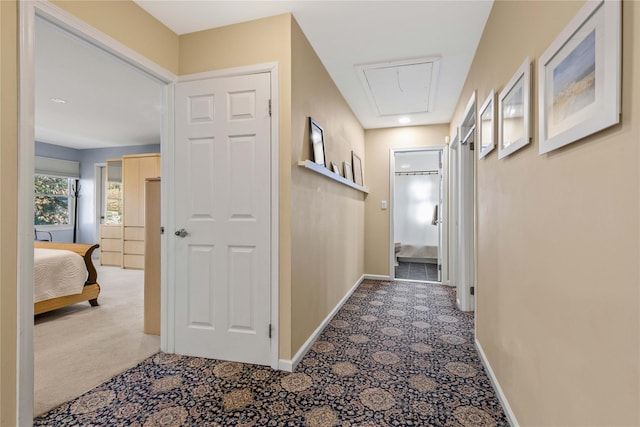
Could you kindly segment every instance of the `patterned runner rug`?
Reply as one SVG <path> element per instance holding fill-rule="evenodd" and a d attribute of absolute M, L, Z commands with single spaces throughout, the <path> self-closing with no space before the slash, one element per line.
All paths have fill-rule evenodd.
<path fill-rule="evenodd" d="M 159 353 L 81 396 L 54 409 L 33 421 L 35 426 L 360 426 L 432 426 L 469 427 L 509 426 L 506 418 L 478 356 L 473 342 L 473 316 L 455 309 L 455 289 L 441 285 L 365 280 L 333 319 L 293 373 L 280 372 L 265 367 Z"/>

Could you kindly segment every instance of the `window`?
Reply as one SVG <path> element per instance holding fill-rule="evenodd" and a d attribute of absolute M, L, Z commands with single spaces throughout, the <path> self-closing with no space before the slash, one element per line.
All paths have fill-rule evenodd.
<path fill-rule="evenodd" d="M 69 178 L 45 175 L 35 175 L 34 186 L 35 205 L 34 214 L 34 225 L 39 227 L 46 226 L 71 226 L 73 223 L 73 198 L 71 197 L 73 180 Z"/>

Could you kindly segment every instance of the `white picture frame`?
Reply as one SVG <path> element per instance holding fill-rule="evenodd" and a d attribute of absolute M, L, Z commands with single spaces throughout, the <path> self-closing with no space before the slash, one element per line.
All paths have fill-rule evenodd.
<path fill-rule="evenodd" d="M 621 77 L 621 5 L 619 0 L 602 0 L 587 2 L 541 56 L 538 62 L 538 72 L 539 154 L 543 154 L 564 146 L 620 122 Z"/>
<path fill-rule="evenodd" d="M 478 112 L 478 159 L 482 159 L 495 148 L 495 123 L 496 111 L 495 92 L 492 90 L 489 95 L 480 108 Z"/>
<path fill-rule="evenodd" d="M 530 143 L 531 137 L 530 131 L 531 89 L 531 62 L 529 57 L 527 57 L 500 93 L 498 99 L 498 158 L 502 159 L 515 152 Z"/>

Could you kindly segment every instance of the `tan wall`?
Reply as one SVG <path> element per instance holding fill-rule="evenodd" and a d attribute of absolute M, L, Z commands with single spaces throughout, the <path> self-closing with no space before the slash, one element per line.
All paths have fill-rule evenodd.
<path fill-rule="evenodd" d="M 120 42 L 173 73 L 178 75 L 178 36 L 132 1 L 112 1 L 98 0 L 68 1 L 52 0 L 52 3 Z"/>
<path fill-rule="evenodd" d="M 636 31 L 640 26 L 640 2 L 623 2 L 623 29 L 622 124 L 542 156 L 538 155 L 537 112 L 533 114 L 535 126 L 533 143 L 505 159 L 498 160 L 496 150 L 478 162 L 477 175 L 478 224 L 477 309 L 477 336 L 521 426 L 604 426 L 639 425 L 640 303 L 639 285 L 640 157 L 638 138 L 640 131 L 640 40 Z M 527 55 L 538 58 L 584 3 L 580 2 L 520 2 L 496 1 L 493 7 L 451 125 L 457 124 L 473 89 L 477 89 L 480 103 L 492 89 L 501 90 Z"/>
<path fill-rule="evenodd" d="M 0 1 L 0 64 L 0 234 L 0 412 L 0 426 L 15 426 L 16 396 L 17 290 L 17 190 L 17 126 L 18 120 L 17 111 L 17 2 L 12 1 Z"/>
<path fill-rule="evenodd" d="M 297 166 L 299 160 L 311 159 L 308 117 L 312 117 L 324 128 L 326 160 L 341 164 L 345 160 L 350 161 L 352 149 L 359 154 L 367 168 L 364 143 L 364 131 L 325 69 L 297 23 L 292 21 L 292 140 L 291 157 L 288 164 L 291 170 L 291 237 L 291 322 L 292 326 L 291 347 L 293 356 L 364 272 L 364 193 Z"/>
<path fill-rule="evenodd" d="M 435 146 L 445 146 L 445 138 L 449 132 L 449 125 L 433 125 L 367 130 L 365 134 L 366 146 L 367 170 L 372 171 L 367 176 L 367 181 L 370 191 L 365 204 L 365 272 L 369 274 L 382 275 L 386 276 L 390 275 L 389 267 L 390 259 L 390 210 L 381 210 L 381 201 L 385 200 L 390 203 L 390 168 L 390 149 Z"/>
<path fill-rule="evenodd" d="M 279 261 L 280 347 L 280 357 L 287 359 L 292 355 L 290 346 L 291 340 L 290 320 L 291 306 L 291 184 L 291 169 L 290 165 L 291 147 L 291 14 L 277 16 L 183 35 L 180 38 L 180 74 L 183 75 L 270 62 L 279 62 L 279 98 L 280 102 L 279 139 L 278 143 L 280 167 L 279 206 L 280 248 Z"/>

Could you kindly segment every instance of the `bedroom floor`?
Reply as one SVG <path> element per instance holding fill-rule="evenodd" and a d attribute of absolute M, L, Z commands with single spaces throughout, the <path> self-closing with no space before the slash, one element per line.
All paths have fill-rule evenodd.
<path fill-rule="evenodd" d="M 96 266 L 101 290 L 98 307 L 91 307 L 87 301 L 37 316 L 34 321 L 34 361 L 35 365 L 34 380 L 34 414 L 39 415 L 87 391 L 131 367 L 153 354 L 159 351 L 159 336 L 143 334 L 143 271 Z"/>
<path fill-rule="evenodd" d="M 395 279 L 430 281 L 438 282 L 438 274 L 437 265 L 428 263 L 404 262 L 400 261 L 395 268 Z"/>

